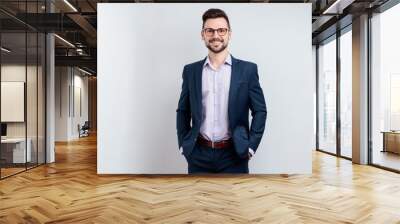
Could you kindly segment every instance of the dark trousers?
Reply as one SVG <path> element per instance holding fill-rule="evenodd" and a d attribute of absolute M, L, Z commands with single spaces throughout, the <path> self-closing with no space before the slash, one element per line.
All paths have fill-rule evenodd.
<path fill-rule="evenodd" d="M 200 145 L 196 143 L 191 154 L 186 157 L 188 164 L 188 174 L 201 173 L 249 173 L 248 163 L 249 159 L 243 159 L 238 156 L 234 148 L 230 148 L 216 149 L 209 147 Z"/>

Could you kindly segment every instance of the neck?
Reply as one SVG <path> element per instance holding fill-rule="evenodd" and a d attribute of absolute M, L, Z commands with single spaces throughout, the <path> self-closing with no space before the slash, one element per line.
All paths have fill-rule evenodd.
<path fill-rule="evenodd" d="M 217 65 L 214 67 L 219 67 L 226 59 L 229 53 L 227 49 L 226 49 L 221 52 L 217 53 L 215 53 L 211 51 L 210 50 L 208 55 L 210 60 L 210 61 L 213 65 Z"/>

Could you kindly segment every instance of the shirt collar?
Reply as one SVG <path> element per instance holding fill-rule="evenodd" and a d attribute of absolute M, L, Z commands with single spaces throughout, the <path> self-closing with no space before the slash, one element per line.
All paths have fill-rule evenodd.
<path fill-rule="evenodd" d="M 228 54 L 228 55 L 225 60 L 224 63 L 225 64 L 232 65 L 232 59 L 231 54 Z M 211 63 L 209 57 L 210 56 L 207 56 L 205 61 L 203 65 L 203 67 L 207 65 L 208 64 L 210 65 Z"/>

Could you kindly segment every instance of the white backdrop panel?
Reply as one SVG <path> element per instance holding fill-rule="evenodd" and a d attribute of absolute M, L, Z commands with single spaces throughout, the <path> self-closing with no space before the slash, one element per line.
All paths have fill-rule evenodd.
<path fill-rule="evenodd" d="M 208 54 L 199 33 L 202 25 L 201 16 L 208 8 L 221 8 L 228 14 L 233 32 L 229 50 L 234 57 L 258 63 L 260 80 L 266 99 L 268 113 L 265 133 L 262 141 L 255 155 L 250 161 L 250 173 L 311 173 L 311 158 L 315 140 L 314 135 L 313 104 L 315 85 L 312 69 L 311 22 L 311 4 L 182 4 L 178 3 L 170 4 L 107 4 L 98 4 L 98 174 L 164 174 L 187 173 L 187 164 L 185 158 L 179 153 L 176 132 L 176 110 L 182 83 L 182 71 L 184 65 L 204 58 Z"/>

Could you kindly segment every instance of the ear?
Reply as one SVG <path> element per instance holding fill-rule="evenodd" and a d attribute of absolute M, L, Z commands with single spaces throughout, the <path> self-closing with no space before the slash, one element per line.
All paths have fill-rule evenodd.
<path fill-rule="evenodd" d="M 203 31 L 200 32 L 201 38 L 203 40 L 204 40 Z"/>

